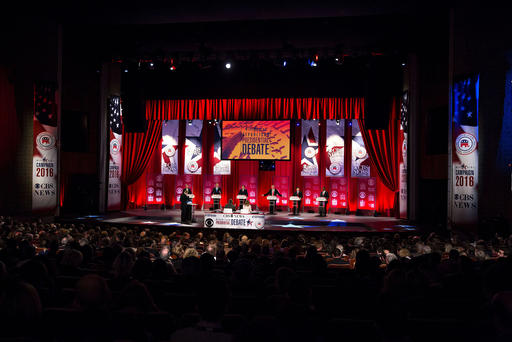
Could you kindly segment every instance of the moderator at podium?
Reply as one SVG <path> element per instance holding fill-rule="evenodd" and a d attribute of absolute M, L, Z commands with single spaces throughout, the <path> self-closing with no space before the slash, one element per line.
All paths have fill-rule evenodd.
<path fill-rule="evenodd" d="M 215 186 L 212 191 L 212 196 L 214 195 L 218 195 L 220 196 L 222 193 L 221 189 L 218 183 L 216 183 Z M 220 197 L 218 198 L 213 198 L 213 210 L 217 210 L 220 209 Z M 217 197 L 219 197 L 218 196 L 214 196 Z"/>
<path fill-rule="evenodd" d="M 269 191 L 263 195 L 261 196 L 274 196 L 272 197 L 278 196 L 282 197 L 282 196 L 277 189 L 276 190 L 274 185 L 271 185 L 271 189 L 269 189 Z M 269 200 L 269 208 L 270 214 L 274 214 L 274 210 L 276 205 L 276 200 Z"/>
<path fill-rule="evenodd" d="M 241 210 L 243 206 L 243 204 L 247 198 L 248 196 L 248 191 L 243 184 L 240 190 L 239 190 L 237 198 L 239 199 L 239 209 Z M 245 198 L 238 198 L 238 196 L 245 196 Z"/>
<path fill-rule="evenodd" d="M 188 204 L 191 200 L 188 195 L 192 193 L 187 184 L 185 188 L 180 196 L 180 201 L 181 207 L 180 205 L 181 213 L 181 222 L 184 223 L 190 223 L 192 219 L 192 206 Z"/>

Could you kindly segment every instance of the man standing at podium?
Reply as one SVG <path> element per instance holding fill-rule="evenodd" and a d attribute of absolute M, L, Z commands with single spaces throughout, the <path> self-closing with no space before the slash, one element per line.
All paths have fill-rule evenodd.
<path fill-rule="evenodd" d="M 293 196 L 299 197 L 300 199 L 301 200 L 297 201 L 296 208 L 296 212 L 294 212 L 295 216 L 296 214 L 297 216 L 300 211 L 302 198 L 303 196 L 302 192 L 301 192 L 299 187 L 297 187 L 295 191 L 292 195 Z"/>
<path fill-rule="evenodd" d="M 188 195 L 191 194 L 191 190 L 189 188 L 187 184 L 181 195 L 180 194 L 180 199 L 181 207 L 180 205 L 181 211 L 181 222 L 184 223 L 190 223 L 191 219 L 191 205 L 188 204 L 189 201 L 191 201 Z"/>
<path fill-rule="evenodd" d="M 238 195 L 243 195 L 247 197 L 248 197 L 248 192 L 244 185 L 242 185 L 241 189 L 239 191 Z M 243 200 L 239 200 L 240 206 L 239 210 L 240 209 L 241 210 L 243 206 L 243 204 L 245 200 L 244 198 Z"/>
<path fill-rule="evenodd" d="M 215 186 L 212 191 L 212 195 L 221 195 L 222 192 L 220 187 L 218 183 L 216 183 Z M 218 198 L 214 198 L 213 201 L 214 202 L 213 209 L 216 210 L 220 209 L 220 199 Z"/>
<path fill-rule="evenodd" d="M 321 209 L 320 216 L 326 216 L 327 209 L 327 205 L 329 197 L 329 193 L 326 190 L 325 186 L 324 186 L 321 193 L 319 197 L 323 197 L 327 200 L 320 207 L 324 209 L 322 211 Z"/>
<path fill-rule="evenodd" d="M 275 187 L 272 183 L 271 188 L 267 193 L 266 193 L 262 196 L 278 196 L 282 197 L 282 196 L 276 188 L 275 190 Z M 269 200 L 270 214 L 274 214 L 274 209 L 276 205 L 276 200 Z"/>

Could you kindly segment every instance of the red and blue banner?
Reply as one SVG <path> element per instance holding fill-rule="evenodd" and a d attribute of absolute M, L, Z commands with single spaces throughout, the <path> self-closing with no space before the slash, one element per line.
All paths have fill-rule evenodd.
<path fill-rule="evenodd" d="M 110 139 L 109 146 L 109 156 L 110 154 L 109 163 L 108 189 L 107 202 L 107 210 L 121 210 L 121 184 L 122 150 L 122 119 L 120 97 L 118 96 L 111 96 L 108 101 L 109 138 Z"/>
<path fill-rule="evenodd" d="M 399 172 L 399 196 L 400 218 L 404 219 L 408 218 L 408 182 L 407 171 L 408 149 L 408 110 L 409 106 L 408 97 L 408 92 L 406 92 L 402 95 L 400 115 L 399 146 L 401 149 L 400 153 Z"/>
<path fill-rule="evenodd" d="M 327 177 L 344 177 L 344 151 L 345 142 L 344 144 L 345 132 L 345 120 L 326 120 L 326 148 L 325 152 L 326 168 L 325 172 Z"/>
<path fill-rule="evenodd" d="M 202 174 L 203 157 L 202 148 L 202 138 L 203 120 L 188 120 L 186 127 L 185 153 L 184 168 L 184 174 Z"/>
<path fill-rule="evenodd" d="M 219 124 L 215 124 L 214 131 L 214 145 L 213 168 L 213 175 L 231 175 L 231 160 L 222 160 L 221 154 L 222 150 L 221 139 L 221 129 Z"/>
<path fill-rule="evenodd" d="M 450 202 L 451 208 L 451 223 L 455 225 L 473 225 L 478 223 L 478 112 L 479 90 L 479 76 L 473 76 L 454 83 L 453 90 L 452 142 L 452 173 L 451 177 L 452 189 Z"/>
<path fill-rule="evenodd" d="M 57 206 L 57 183 L 58 179 L 57 175 L 58 165 L 58 116 L 56 98 L 56 85 L 52 83 L 42 83 L 34 85 L 34 105 L 33 128 L 33 163 L 32 186 L 32 211 L 38 211 L 51 212 L 55 210 Z"/>
<path fill-rule="evenodd" d="M 147 197 L 146 204 L 156 204 L 160 205 L 164 203 L 164 187 L 163 176 L 160 174 L 149 174 L 147 180 L 146 193 Z"/>
<path fill-rule="evenodd" d="M 365 147 L 361 131 L 357 120 L 352 120 L 352 156 L 351 177 L 355 178 L 364 177 L 370 177 L 370 161 L 369 156 Z"/>
<path fill-rule="evenodd" d="M 161 174 L 169 174 L 178 175 L 178 152 L 179 130 L 179 120 L 167 120 L 163 122 L 162 129 L 162 140 L 161 163 Z"/>
<path fill-rule="evenodd" d="M 314 120 L 301 120 L 301 167 L 301 176 L 318 176 L 319 166 L 319 128 L 318 121 Z"/>

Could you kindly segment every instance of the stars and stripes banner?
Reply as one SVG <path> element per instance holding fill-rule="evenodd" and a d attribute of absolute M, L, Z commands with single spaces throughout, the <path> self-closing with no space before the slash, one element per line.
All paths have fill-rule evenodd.
<path fill-rule="evenodd" d="M 120 98 L 119 96 L 111 96 L 108 101 L 108 110 L 110 146 L 109 151 L 109 163 L 108 192 L 107 201 L 107 206 L 108 210 L 121 210 L 121 177 L 122 155 L 122 122 Z"/>
<path fill-rule="evenodd" d="M 203 120 L 188 120 L 186 128 L 185 153 L 184 168 L 184 174 L 201 174 L 202 172 L 203 157 L 202 152 L 202 138 Z"/>
<path fill-rule="evenodd" d="M 302 120 L 301 125 L 302 129 L 301 152 L 301 176 L 318 176 L 319 164 L 319 130 L 318 121 L 314 120 Z"/>
<path fill-rule="evenodd" d="M 366 210 L 376 210 L 376 177 L 371 177 L 369 178 L 362 178 L 358 180 L 358 204 L 356 208 Z"/>
<path fill-rule="evenodd" d="M 331 179 L 330 184 L 330 193 L 329 200 L 331 208 L 347 208 L 348 204 L 348 190 L 347 179 L 339 177 L 340 178 L 335 178 Z"/>
<path fill-rule="evenodd" d="M 399 196 L 400 218 L 406 219 L 408 216 L 408 183 L 407 170 L 408 148 L 408 111 L 409 105 L 408 96 L 408 92 L 404 92 L 402 96 L 401 104 L 400 117 L 400 128 L 399 135 L 401 150 L 400 156 L 399 173 L 400 188 L 399 189 Z"/>
<path fill-rule="evenodd" d="M 479 76 L 473 76 L 454 83 L 453 90 L 452 147 L 452 182 L 451 205 L 451 222 L 455 225 L 472 225 L 478 223 L 478 113 L 479 87 Z"/>
<path fill-rule="evenodd" d="M 326 176 L 331 177 L 344 177 L 344 150 L 345 126 L 344 128 L 345 120 L 327 120 L 326 135 L 326 149 L 325 153 L 326 167 Z"/>
<path fill-rule="evenodd" d="M 162 141 L 161 164 L 161 173 L 164 174 L 178 175 L 178 152 L 179 130 L 179 120 L 167 120 L 163 122 L 162 129 Z"/>
<path fill-rule="evenodd" d="M 231 175 L 231 160 L 221 160 L 221 124 L 217 123 L 214 127 L 215 132 L 214 135 L 214 146 L 213 169 L 213 175 Z"/>
<path fill-rule="evenodd" d="M 367 152 L 365 146 L 358 122 L 357 120 L 352 120 L 352 158 L 351 177 L 370 177 L 370 160 Z"/>
<path fill-rule="evenodd" d="M 56 98 L 56 84 L 52 83 L 38 83 L 34 85 L 34 106 L 33 129 L 33 164 L 32 187 L 32 210 L 49 212 L 55 210 L 57 206 L 57 184 L 58 150 L 57 146 L 58 130 L 58 117 Z"/>

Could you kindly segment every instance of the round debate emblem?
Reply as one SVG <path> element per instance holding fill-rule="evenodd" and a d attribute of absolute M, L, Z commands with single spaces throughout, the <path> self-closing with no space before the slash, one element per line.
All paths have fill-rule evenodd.
<path fill-rule="evenodd" d="M 154 192 L 154 188 L 152 187 L 148 187 L 147 192 L 149 194 L 153 194 Z"/>
<path fill-rule="evenodd" d="M 305 193 L 305 194 L 307 197 L 311 196 L 311 191 L 310 190 L 306 190 Z"/>
<path fill-rule="evenodd" d="M 366 157 L 367 153 L 365 148 L 361 147 L 356 150 L 356 155 L 358 159 L 362 159 Z"/>
<path fill-rule="evenodd" d="M 36 138 L 36 142 L 39 148 L 43 150 L 48 150 L 52 149 L 55 145 L 55 137 L 49 133 L 47 132 L 42 132 L 38 134 Z"/>
<path fill-rule="evenodd" d="M 338 196 L 338 192 L 334 190 L 334 191 L 331 192 L 331 195 L 333 198 Z"/>
<path fill-rule="evenodd" d="M 375 184 L 375 180 L 374 178 L 370 178 L 369 180 L 368 178 L 368 185 L 370 186 L 374 186 Z"/>
<path fill-rule="evenodd" d="M 336 162 L 334 163 L 333 163 L 329 166 L 329 170 L 333 175 L 338 174 L 341 172 L 341 164 Z"/>
<path fill-rule="evenodd" d="M 176 151 L 174 147 L 170 145 L 166 145 L 168 146 L 164 147 L 164 153 L 169 157 L 173 157 L 175 155 Z"/>
<path fill-rule="evenodd" d="M 404 139 L 402 145 L 402 152 L 404 152 L 404 154 L 407 150 L 407 141 L 408 140 Z"/>
<path fill-rule="evenodd" d="M 116 139 L 112 139 L 110 143 L 110 150 L 111 154 L 115 154 L 119 153 L 120 149 L 120 144 L 118 140 Z"/>
<path fill-rule="evenodd" d="M 307 147 L 304 152 L 305 156 L 308 158 L 313 158 L 315 156 L 316 152 L 315 148 L 311 147 Z"/>
<path fill-rule="evenodd" d="M 198 170 L 199 166 L 197 162 L 195 161 L 190 161 L 187 166 L 188 170 L 191 172 L 196 172 Z"/>
<path fill-rule="evenodd" d="M 181 194 L 183 192 L 183 188 L 180 186 L 179 185 L 176 189 L 176 193 L 179 194 Z"/>
<path fill-rule="evenodd" d="M 463 155 L 467 155 L 472 153 L 476 149 L 477 145 L 477 143 L 476 139 L 472 134 L 468 133 L 461 133 L 456 139 L 455 143 L 457 152 Z"/>
<path fill-rule="evenodd" d="M 263 222 L 261 221 L 256 221 L 256 226 L 258 229 L 263 227 Z"/>
<path fill-rule="evenodd" d="M 210 218 L 207 218 L 205 221 L 205 226 L 209 228 L 211 228 L 214 224 L 214 220 Z"/>
<path fill-rule="evenodd" d="M 359 195 L 360 198 L 363 199 L 366 197 L 366 193 L 363 191 L 361 191 Z"/>

